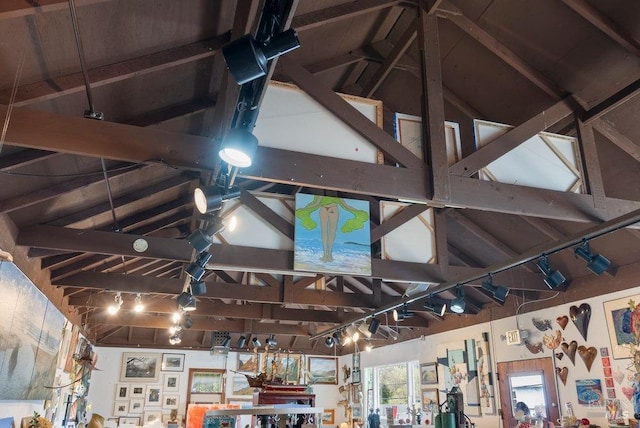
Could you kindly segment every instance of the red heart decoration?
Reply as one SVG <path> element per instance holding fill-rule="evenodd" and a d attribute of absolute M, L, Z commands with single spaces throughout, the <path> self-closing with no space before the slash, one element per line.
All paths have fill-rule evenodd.
<path fill-rule="evenodd" d="M 565 315 L 566 316 L 561 316 L 556 318 L 556 322 L 560 325 L 563 330 L 564 330 L 568 323 L 569 318 Z"/>

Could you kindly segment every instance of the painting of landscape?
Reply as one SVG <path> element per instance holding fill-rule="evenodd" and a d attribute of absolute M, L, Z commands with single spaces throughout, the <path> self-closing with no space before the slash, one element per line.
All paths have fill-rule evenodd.
<path fill-rule="evenodd" d="M 0 386 L 0 400 L 43 400 L 51 398 L 52 391 L 49 387 L 53 385 L 57 361 L 65 318 L 29 279 L 13 263 L 1 262 L 0 267 L 0 293 L 3 297 L 0 301 Z"/>
<path fill-rule="evenodd" d="M 321 384 L 337 384 L 337 358 L 309 357 L 308 360 L 308 371 L 310 379 L 309 378 L 310 383 Z"/>

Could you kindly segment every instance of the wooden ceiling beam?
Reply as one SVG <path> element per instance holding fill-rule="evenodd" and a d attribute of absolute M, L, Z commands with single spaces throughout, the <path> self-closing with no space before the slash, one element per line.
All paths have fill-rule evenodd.
<path fill-rule="evenodd" d="M 184 134 L 177 134 L 155 130 L 36 111 L 18 107 L 14 109 L 5 144 L 141 163 L 163 162 L 184 169 L 206 171 L 214 170 L 216 161 L 210 154 L 215 151 L 210 139 Z M 254 164 L 250 168 L 239 171 L 239 176 L 257 180 L 335 190 L 353 194 L 362 194 L 419 201 L 429 203 L 430 187 L 427 168 L 412 169 L 365 163 L 259 147 Z M 482 181 L 469 178 L 451 176 L 451 205 L 488 211 L 548 218 L 570 221 L 587 222 L 611 219 L 640 207 L 639 202 L 607 198 L 607 209 L 603 211 L 594 210 L 591 196 Z M 6 114 L 6 106 L 0 106 L 0 117 Z"/>
<path fill-rule="evenodd" d="M 640 162 L 640 146 L 632 141 L 626 136 L 617 130 L 614 124 L 604 119 L 600 119 L 593 121 L 593 128 L 599 133 L 638 162 Z"/>
<path fill-rule="evenodd" d="M 15 0 L 3 0 L 0 4 L 0 20 L 5 19 L 32 15 L 68 9 L 69 5 L 68 0 L 39 0 L 35 1 Z M 83 6 L 105 2 L 110 0 L 76 0 L 76 6 Z"/>
<path fill-rule="evenodd" d="M 403 225 L 407 222 L 421 214 L 425 211 L 429 209 L 429 206 L 421 204 L 413 204 L 399 210 L 396 214 L 379 225 L 371 229 L 371 243 L 379 241 L 382 237 Z"/>
<path fill-rule="evenodd" d="M 606 15 L 585 0 L 562 0 L 564 3 L 579 15 L 601 31 L 622 47 L 637 57 L 640 57 L 640 41 L 633 36 L 630 32 L 623 28 Z"/>
<path fill-rule="evenodd" d="M 50 159 L 53 157 L 62 155 L 59 153 L 43 150 L 29 149 L 25 149 L 18 152 L 3 156 L 0 159 L 0 171 L 5 172 L 9 172 L 38 162 Z"/>
<path fill-rule="evenodd" d="M 222 46 L 229 41 L 229 33 L 188 45 L 169 49 L 118 63 L 96 67 L 88 70 L 89 79 L 92 89 L 151 73 L 164 70 L 190 62 L 210 57 L 219 52 Z M 66 75 L 52 78 L 47 80 L 24 85 L 17 89 L 14 106 L 24 106 L 70 94 L 81 92 L 86 89 L 82 72 Z M 11 89 L 0 91 L 0 103 L 8 104 L 11 94 Z"/>
<path fill-rule="evenodd" d="M 362 96 L 366 98 L 371 98 L 397 63 L 414 41 L 417 35 L 416 24 L 417 26 L 417 19 L 414 19 L 410 24 L 394 46 L 389 54 L 378 68 L 375 73 L 367 83 L 362 92 Z"/>
<path fill-rule="evenodd" d="M 297 16 L 292 20 L 291 27 L 300 32 L 348 19 L 352 19 L 361 15 L 378 11 L 402 4 L 404 2 L 397 0 L 360 0 L 356 2 L 350 2 Z"/>
<path fill-rule="evenodd" d="M 344 54 L 333 57 L 308 65 L 307 69 L 311 74 L 315 75 L 342 68 L 355 63 L 362 61 L 361 57 L 354 55 L 350 52 L 345 54 Z"/>
<path fill-rule="evenodd" d="M 240 197 L 241 202 L 258 216 L 277 230 L 283 235 L 293 241 L 294 237 L 294 225 L 279 215 L 269 207 L 248 191 L 242 189 Z"/>
<path fill-rule="evenodd" d="M 126 120 L 124 123 L 134 126 L 143 127 L 157 125 L 179 118 L 186 118 L 209 111 L 217 105 L 217 96 L 208 96 L 206 97 L 198 98 L 182 103 L 168 106 L 161 109 L 148 112 Z"/>
<path fill-rule="evenodd" d="M 594 206 L 598 209 L 604 209 L 606 197 L 599 159 L 592 125 L 586 125 L 579 119 L 577 119 L 578 140 L 581 148 L 583 171 L 585 177 L 586 191 L 593 196 L 594 202 Z"/>
<path fill-rule="evenodd" d="M 0 201 L 0 212 L 4 213 L 8 213 L 46 201 L 57 198 L 65 194 L 89 188 L 92 185 L 104 183 L 104 176 L 102 170 L 91 175 L 83 174 L 81 177 L 73 178 L 49 187 L 37 189 L 30 192 Z M 110 179 L 120 176 L 122 178 L 136 174 L 142 165 L 118 164 L 109 167 L 112 171 L 108 174 Z"/>

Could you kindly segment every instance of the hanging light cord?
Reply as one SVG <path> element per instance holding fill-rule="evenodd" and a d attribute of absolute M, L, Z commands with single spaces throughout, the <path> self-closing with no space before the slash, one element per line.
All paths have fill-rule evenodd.
<path fill-rule="evenodd" d="M 12 112 L 15 102 L 17 95 L 19 84 L 20 79 L 23 71 L 25 61 L 26 53 L 26 46 L 27 38 L 26 33 L 22 42 L 21 57 L 15 74 L 11 92 L 9 102 L 7 106 L 7 112 L 3 124 L 2 131 L 0 135 L 0 152 L 1 152 L 5 141 Z"/>
<path fill-rule="evenodd" d="M 76 45 L 79 57 L 82 73 L 85 85 L 87 98 L 89 106 L 90 112 L 94 112 L 94 107 L 90 84 L 84 53 L 84 51 L 79 29 L 75 4 L 73 0 L 68 0 L 73 28 L 76 42 Z"/>

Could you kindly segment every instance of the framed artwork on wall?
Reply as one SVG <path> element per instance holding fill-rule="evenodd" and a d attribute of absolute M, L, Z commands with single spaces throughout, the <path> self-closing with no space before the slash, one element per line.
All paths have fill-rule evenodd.
<path fill-rule="evenodd" d="M 425 363 L 420 365 L 421 385 L 437 385 L 438 383 L 437 367 L 437 363 Z"/>
<path fill-rule="evenodd" d="M 129 413 L 132 414 L 142 414 L 145 403 L 145 400 L 142 398 L 134 398 L 136 399 L 131 399 L 129 402 Z"/>
<path fill-rule="evenodd" d="M 163 409 L 178 409 L 179 403 L 179 394 L 164 394 L 163 397 L 162 401 L 162 405 Z"/>
<path fill-rule="evenodd" d="M 130 425 L 139 426 L 140 424 L 140 417 L 120 417 L 118 421 L 121 428 L 124 425 Z"/>
<path fill-rule="evenodd" d="M 224 393 L 225 389 L 224 380 L 225 370 L 221 369 L 207 369 L 193 368 L 189 370 L 189 380 L 187 392 L 187 403 L 213 404 L 224 403 L 225 398 Z"/>
<path fill-rule="evenodd" d="M 179 375 L 175 374 L 166 374 L 164 375 L 163 384 L 163 391 L 166 392 L 175 392 L 179 391 Z"/>
<path fill-rule="evenodd" d="M 185 354 L 169 353 L 162 353 L 162 371 L 180 372 L 184 371 L 184 366 Z"/>
<path fill-rule="evenodd" d="M 134 382 L 157 382 L 160 365 L 160 354 L 150 353 L 135 353 L 125 352 L 123 354 L 120 380 L 124 382 L 129 381 Z"/>
<path fill-rule="evenodd" d="M 129 406 L 129 402 L 127 401 L 117 401 L 114 404 L 113 416 L 124 416 L 128 414 Z"/>
<path fill-rule="evenodd" d="M 129 394 L 130 398 L 139 398 L 144 399 L 146 395 L 146 385 L 138 384 L 132 384 L 129 390 Z"/>
<path fill-rule="evenodd" d="M 334 425 L 335 415 L 335 409 L 324 409 L 324 410 L 321 416 L 321 424 L 324 425 Z"/>
<path fill-rule="evenodd" d="M 422 410 L 425 412 L 437 412 L 439 404 L 439 393 L 437 388 L 424 388 L 421 392 Z"/>
<path fill-rule="evenodd" d="M 124 384 L 118 383 L 120 384 L 116 384 L 115 395 L 114 401 L 118 401 L 125 400 L 129 398 L 130 392 L 130 385 L 128 384 Z"/>
<path fill-rule="evenodd" d="M 156 421 L 162 421 L 162 411 L 160 410 L 151 410 L 149 411 L 145 411 L 144 414 L 144 418 L 143 422 L 145 426 L 146 425 Z"/>
<path fill-rule="evenodd" d="M 242 352 L 237 353 L 237 366 L 236 370 L 240 372 L 258 373 L 260 370 L 260 354 L 256 353 Z"/>
<path fill-rule="evenodd" d="M 337 358 L 329 357 L 308 357 L 307 362 L 308 366 L 307 371 L 309 375 L 309 381 L 318 384 L 338 384 L 338 362 Z"/>
<path fill-rule="evenodd" d="M 161 388 L 158 386 L 148 386 L 145 399 L 145 406 L 161 406 Z"/>
<path fill-rule="evenodd" d="M 640 303 L 640 295 L 634 295 L 606 302 L 603 303 L 613 358 L 616 359 L 630 358 L 632 346 L 637 342 L 633 334 L 631 327 L 631 315 L 636 304 Z"/>
<path fill-rule="evenodd" d="M 361 372 L 358 368 L 358 370 L 353 370 L 352 373 L 352 383 L 356 384 L 360 384 L 361 382 Z"/>

